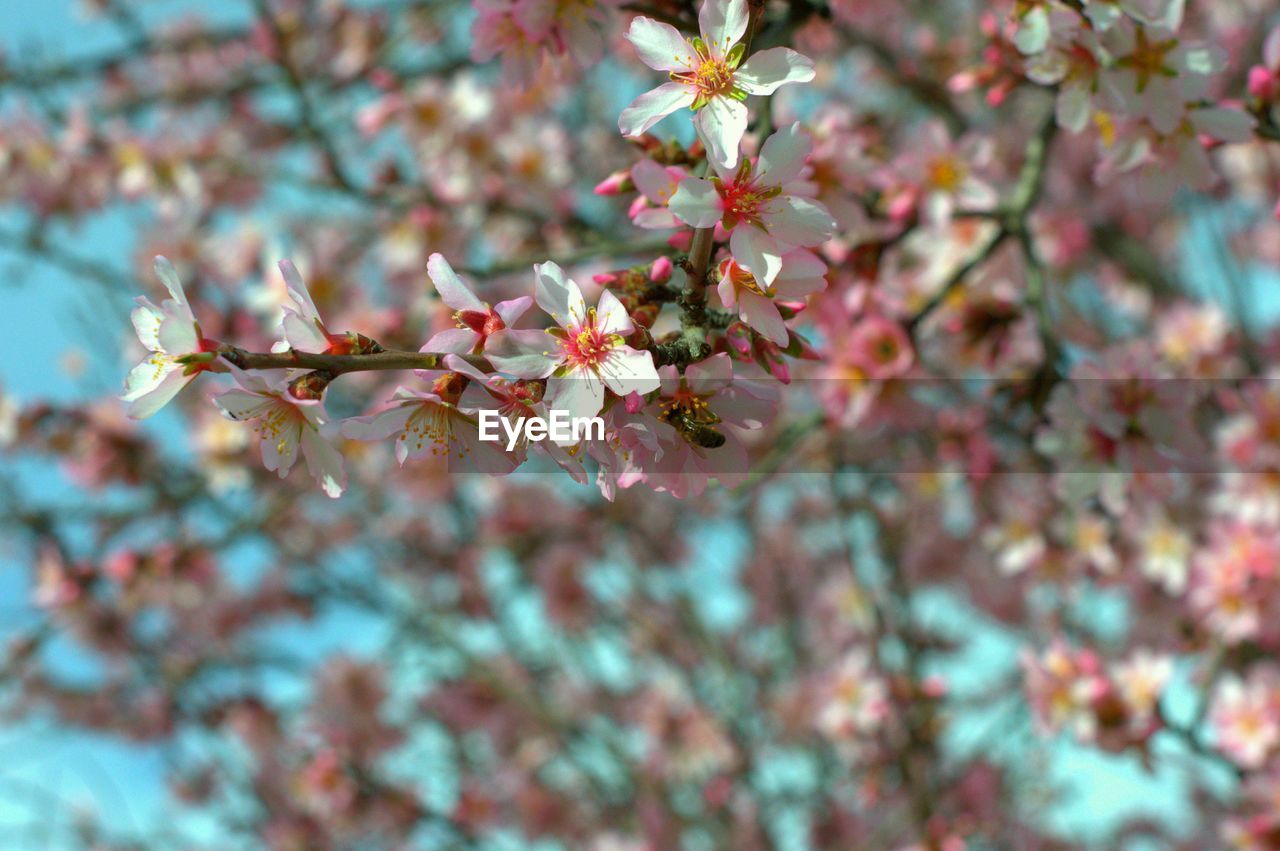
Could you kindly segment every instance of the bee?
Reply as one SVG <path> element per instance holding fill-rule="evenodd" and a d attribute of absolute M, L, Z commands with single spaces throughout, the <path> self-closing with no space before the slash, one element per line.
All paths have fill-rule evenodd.
<path fill-rule="evenodd" d="M 690 444 L 709 449 L 718 448 L 724 445 L 726 437 L 714 427 L 721 421 L 718 416 L 704 407 L 697 410 L 691 411 L 684 406 L 674 405 L 666 413 L 665 418 Z"/>

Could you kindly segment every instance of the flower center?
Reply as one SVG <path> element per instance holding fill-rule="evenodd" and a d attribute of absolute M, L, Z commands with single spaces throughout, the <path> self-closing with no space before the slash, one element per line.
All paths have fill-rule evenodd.
<path fill-rule="evenodd" d="M 582 325 L 567 332 L 560 342 L 561 348 L 566 361 L 573 367 L 595 369 L 607 359 L 612 351 L 623 342 L 619 335 L 603 333 L 596 325 L 595 308 L 590 308 L 587 321 Z"/>
<path fill-rule="evenodd" d="M 933 159 L 930 163 L 927 170 L 929 183 L 937 189 L 946 192 L 955 192 L 963 182 L 967 174 L 967 167 L 954 156 L 942 155 Z"/>
<path fill-rule="evenodd" d="M 482 311 L 470 310 L 461 310 L 454 313 L 453 317 L 458 328 L 471 330 L 482 337 L 486 337 L 499 330 L 505 328 L 505 324 L 499 315 L 491 310 Z"/>
<path fill-rule="evenodd" d="M 742 221 L 764 229 L 763 215 L 766 202 L 781 192 L 779 187 L 759 188 L 749 179 L 740 177 L 727 184 L 717 179 L 713 180 L 722 198 L 724 211 L 723 224 L 726 229 L 731 229 Z"/>
<path fill-rule="evenodd" d="M 730 258 L 722 263 L 720 269 L 721 278 L 729 280 L 736 291 L 745 290 L 763 296 L 767 294 L 751 272 L 740 266 Z"/>
<path fill-rule="evenodd" d="M 691 70 L 671 73 L 671 80 L 690 86 L 696 90 L 696 96 L 691 108 L 696 111 L 702 108 L 714 97 L 723 96 L 743 100 L 746 94 L 735 86 L 734 74 L 745 53 L 744 45 L 736 45 L 721 57 L 715 57 L 706 43 L 696 37 L 691 42 L 696 52 L 697 62 L 691 64 Z"/>

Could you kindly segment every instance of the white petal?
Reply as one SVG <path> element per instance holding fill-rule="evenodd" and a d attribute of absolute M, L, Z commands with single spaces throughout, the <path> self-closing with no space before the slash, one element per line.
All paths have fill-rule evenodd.
<path fill-rule="evenodd" d="M 533 304 L 533 298 L 529 296 L 521 296 L 517 298 L 499 302 L 493 306 L 493 310 L 502 320 L 507 327 L 514 325 Z"/>
<path fill-rule="evenodd" d="M 625 308 L 613 293 L 607 289 L 602 292 L 598 302 L 596 326 L 603 334 L 619 334 L 625 336 L 631 333 L 634 329 L 631 319 Z"/>
<path fill-rule="evenodd" d="M 171 400 L 192 380 L 193 376 L 184 375 L 181 367 L 175 364 L 156 373 L 156 368 L 151 362 L 145 361 L 132 369 L 126 380 L 126 393 L 123 399 L 130 403 L 127 410 L 128 416 L 135 419 L 144 419 L 153 415 Z"/>
<path fill-rule="evenodd" d="M 545 402 L 549 410 L 562 410 L 567 412 L 570 418 L 596 416 L 603 405 L 605 388 L 600 376 L 590 370 L 583 370 L 572 372 L 564 376 L 556 376 L 548 379 Z"/>
<path fill-rule="evenodd" d="M 452 328 L 439 332 L 430 338 L 423 347 L 422 351 L 434 353 L 449 353 L 468 354 L 472 352 L 480 338 L 476 332 L 468 328 Z"/>
<path fill-rule="evenodd" d="M 686 38 L 672 25 L 641 16 L 633 20 L 625 36 L 635 48 L 641 60 L 652 69 L 666 71 L 686 71 L 692 69 L 696 61 L 695 51 Z"/>
<path fill-rule="evenodd" d="M 770 286 L 780 271 L 782 250 L 771 236 L 750 225 L 742 224 L 733 229 L 730 239 L 730 249 L 735 261 L 753 274 L 759 282 L 766 287 Z"/>
<path fill-rule="evenodd" d="M 234 388 L 213 396 L 213 402 L 227 418 L 238 421 L 248 421 L 258 418 L 275 403 L 274 399 L 244 390 Z"/>
<path fill-rule="evenodd" d="M 834 231 L 835 223 L 826 208 L 814 200 L 792 196 L 780 196 L 770 207 L 764 218 L 769 234 L 781 242 L 789 245 L 806 247 L 818 245 L 828 240 Z"/>
<path fill-rule="evenodd" d="M 586 311 L 585 302 L 578 284 L 566 276 L 560 266 L 552 261 L 534 266 L 537 281 L 535 295 L 537 303 L 547 313 L 563 328 L 579 327 L 586 321 Z"/>
<path fill-rule="evenodd" d="M 151 351 L 160 351 L 160 345 L 158 336 L 160 325 L 164 321 L 165 315 L 162 310 L 145 297 L 138 297 L 135 302 L 139 305 L 131 313 L 132 324 L 139 339 L 146 348 Z"/>
<path fill-rule="evenodd" d="M 172 312 L 166 312 L 165 318 L 160 325 L 157 336 L 160 349 L 172 355 L 182 355 L 199 351 L 199 342 L 194 323 L 188 316 L 181 315 L 180 309 L 174 309 L 172 304 L 166 302 Z"/>
<path fill-rule="evenodd" d="M 301 448 L 309 472 L 329 497 L 338 498 L 346 487 L 347 479 L 341 454 L 315 430 L 307 429 L 302 433 Z"/>
<path fill-rule="evenodd" d="M 732 364 L 728 354 L 722 352 L 696 364 L 689 365 L 685 371 L 685 376 L 689 389 L 698 394 L 705 394 L 715 392 L 730 383 L 733 377 Z"/>
<path fill-rule="evenodd" d="M 800 124 L 796 122 L 772 134 L 763 144 L 756 165 L 757 182 L 767 186 L 782 186 L 798 178 L 804 167 L 812 148 L 811 137 L 801 129 Z"/>
<path fill-rule="evenodd" d="M 712 161 L 723 169 L 733 169 L 737 166 L 741 141 L 747 127 L 748 113 L 746 105 L 740 101 L 726 96 L 715 96 L 696 114 L 695 125 Z"/>
<path fill-rule="evenodd" d="M 440 253 L 432 253 L 429 258 L 427 266 L 428 275 L 445 304 L 455 310 L 469 310 L 484 311 L 487 307 L 456 274 L 446 259 Z"/>
<path fill-rule="evenodd" d="M 341 434 L 349 439 L 365 441 L 374 441 L 383 440 L 393 435 L 404 431 L 408 419 L 419 408 L 416 403 L 396 405 L 374 414 L 346 419 L 341 423 Z"/>
<path fill-rule="evenodd" d="M 315 323 L 315 319 L 309 319 L 290 308 L 285 308 L 284 316 L 281 323 L 283 334 L 290 347 L 297 350 L 305 352 L 323 353 L 327 350 L 330 344 L 327 337 Z"/>
<path fill-rule="evenodd" d="M 660 380 L 650 352 L 636 350 L 629 347 L 620 347 L 612 352 L 599 368 L 600 374 L 608 388 L 621 397 L 633 392 L 644 395 L 660 388 Z"/>
<path fill-rule="evenodd" d="M 169 291 L 174 301 L 181 305 L 188 315 L 192 313 L 181 282 L 173 265 L 168 259 L 162 256 L 157 256 L 154 261 L 154 269 L 157 276 Z"/>
<path fill-rule="evenodd" d="M 657 205 L 666 206 L 678 185 L 678 181 L 667 168 L 650 159 L 641 159 L 631 170 L 631 177 L 637 188 L 649 201 Z"/>
<path fill-rule="evenodd" d="M 286 287 L 289 297 L 294 303 L 300 314 L 310 320 L 318 320 L 320 316 L 312 298 L 295 265 L 290 260 L 282 260 L 277 263 Z"/>
<path fill-rule="evenodd" d="M 740 41 L 745 33 L 748 23 L 748 12 L 746 0 L 704 0 L 699 13 L 699 25 L 702 38 L 710 49 L 713 58 L 722 58 L 734 44 Z"/>
<path fill-rule="evenodd" d="M 777 308 L 771 299 L 750 291 L 743 291 L 740 296 L 738 306 L 740 315 L 745 323 L 779 346 L 786 346 L 789 337 L 786 326 Z"/>
<path fill-rule="evenodd" d="M 789 48 L 777 47 L 762 51 L 752 56 L 734 75 L 734 80 L 738 87 L 753 95 L 770 95 L 783 85 L 790 83 L 803 83 L 812 80 L 815 74 L 812 60 Z"/>
<path fill-rule="evenodd" d="M 276 431 L 264 430 L 261 435 L 260 446 L 261 455 L 264 467 L 268 470 L 277 472 L 280 478 L 284 478 L 296 463 L 304 426 L 301 420 L 290 416 L 291 412 L 281 411 L 282 417 Z M 277 402 L 276 405 L 289 405 L 285 402 Z"/>
<path fill-rule="evenodd" d="M 660 120 L 682 108 L 691 106 L 695 98 L 694 92 L 687 84 L 673 81 L 663 84 L 635 98 L 621 113 L 618 126 L 621 133 L 626 136 L 638 135 L 645 132 Z"/>
<path fill-rule="evenodd" d="M 690 178 L 681 182 L 669 205 L 671 212 L 684 223 L 696 228 L 706 228 L 714 226 L 723 216 L 720 196 L 712 182 L 699 178 Z"/>
<path fill-rule="evenodd" d="M 542 330 L 504 330 L 489 336 L 486 346 L 485 356 L 497 371 L 517 378 L 532 379 L 544 378 L 552 374 L 561 362 L 557 340 Z"/>

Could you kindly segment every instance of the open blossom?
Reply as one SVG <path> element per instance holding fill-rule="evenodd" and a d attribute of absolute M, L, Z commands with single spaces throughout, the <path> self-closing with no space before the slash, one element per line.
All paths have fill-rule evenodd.
<path fill-rule="evenodd" d="M 686 39 L 674 26 L 641 16 L 634 20 L 626 36 L 647 66 L 670 73 L 670 81 L 636 98 L 621 114 L 618 127 L 624 135 L 639 135 L 666 116 L 685 106 L 695 111 L 694 126 L 707 149 L 712 162 L 729 170 L 737 166 L 740 144 L 747 127 L 748 112 L 744 102 L 748 95 L 769 95 L 785 84 L 811 81 L 815 75 L 811 60 L 786 47 L 777 47 L 762 51 L 741 63 L 747 47 L 741 41 L 747 29 L 749 17 L 746 0 L 705 0 L 699 12 L 700 38 Z"/>
<path fill-rule="evenodd" d="M 534 266 L 537 279 L 536 299 L 538 304 L 559 326 L 545 331 L 505 331 L 501 349 L 495 344 L 489 359 L 501 371 L 518 378 L 548 378 L 546 402 L 549 409 L 566 411 L 571 418 L 596 416 L 604 405 L 606 388 L 621 397 L 634 392 L 645 395 L 659 388 L 659 379 L 650 353 L 626 346 L 623 338 L 634 330 L 630 315 L 610 290 L 602 291 L 597 308 L 587 308 L 580 288 L 555 262 L 549 262 Z"/>
<path fill-rule="evenodd" d="M 385 408 L 371 415 L 347 419 L 343 422 L 342 433 L 347 438 L 364 441 L 379 441 L 395 435 L 395 453 L 399 463 L 428 455 L 459 464 L 461 469 L 494 475 L 507 475 L 523 460 L 504 451 L 500 443 L 480 441 L 477 419 L 459 408 L 463 377 L 451 372 L 436 377 L 429 391 L 399 387 Z"/>
<path fill-rule="evenodd" d="M 816 201 L 796 194 L 802 189 L 800 178 L 812 146 L 810 138 L 795 123 L 771 135 L 765 142 L 755 163 L 746 160 L 735 171 L 714 163 L 717 176 L 711 179 L 691 178 L 682 182 L 670 203 L 671 210 L 679 219 L 696 228 L 708 228 L 720 223 L 730 234 L 730 250 L 736 262 L 753 273 L 757 281 L 771 287 L 781 270 L 782 256 L 795 247 L 813 247 L 825 242 L 834 233 L 835 223 L 826 208 Z"/>
<path fill-rule="evenodd" d="M 818 257 L 806 249 L 795 249 L 782 257 L 782 267 L 771 288 L 764 289 L 751 273 L 730 258 L 722 262 L 719 268 L 720 281 L 717 291 L 726 308 L 737 311 L 743 322 L 779 346 L 787 346 L 789 335 L 783 317 L 775 303 L 775 298 L 801 300 L 825 287 L 826 264 Z"/>
<path fill-rule="evenodd" d="M 629 174 L 640 194 L 630 209 L 630 216 L 635 226 L 647 229 L 668 229 L 680 227 L 681 223 L 670 210 L 668 205 L 682 181 L 689 177 L 688 171 L 680 166 L 664 166 L 648 158 L 638 161 Z"/>
<path fill-rule="evenodd" d="M 1245 768 L 1262 768 L 1280 745 L 1280 678 L 1274 668 L 1262 666 L 1253 670 L 1247 681 L 1235 676 L 1224 678 L 1214 693 L 1209 719 L 1217 740 L 1217 747 L 1237 764 Z"/>
<path fill-rule="evenodd" d="M 283 375 L 265 379 L 262 374 L 250 374 L 230 365 L 229 369 L 239 386 L 216 395 L 212 401 L 231 420 L 254 422 L 264 466 L 284 478 L 294 466 L 300 450 L 312 475 L 329 497 L 337 498 L 346 487 L 346 475 L 340 453 L 320 434 L 320 428 L 327 420 L 321 399 L 298 399 L 289 390 L 287 379 Z"/>
<path fill-rule="evenodd" d="M 123 401 L 128 402 L 128 415 L 139 420 L 153 415 L 172 399 L 201 371 L 211 369 L 212 360 L 195 363 L 185 363 L 181 360 L 184 356 L 217 350 L 218 343 L 203 338 L 175 269 L 165 257 L 156 257 L 155 272 L 172 296 L 158 307 L 145 296 L 138 297 L 131 319 L 140 341 L 152 354 L 132 369 L 126 379 Z"/>
<path fill-rule="evenodd" d="M 457 327 L 436 333 L 423 347 L 423 351 L 464 354 L 482 352 L 490 335 L 515 323 L 531 307 L 532 299 L 526 296 L 500 302 L 493 306 L 480 300 L 456 274 L 446 259 L 440 253 L 433 253 L 428 260 L 428 274 L 445 305 L 454 310 L 453 317 Z"/>

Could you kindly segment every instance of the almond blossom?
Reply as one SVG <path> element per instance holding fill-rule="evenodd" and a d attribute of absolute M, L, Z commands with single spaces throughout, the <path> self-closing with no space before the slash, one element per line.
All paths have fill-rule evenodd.
<path fill-rule="evenodd" d="M 455 372 L 436 376 L 429 391 L 399 387 L 381 412 L 342 421 L 342 434 L 351 440 L 376 441 L 395 436 L 395 455 L 402 466 L 406 460 L 428 456 L 444 459 L 454 466 L 450 469 L 463 472 L 474 471 L 491 475 L 507 475 L 515 469 L 522 459 L 506 452 L 499 443 L 480 441 L 476 418 L 458 406 L 464 379 Z"/>
<path fill-rule="evenodd" d="M 536 302 L 555 322 L 557 327 L 544 331 L 506 331 L 488 354 L 492 363 L 501 371 L 522 379 L 548 378 L 545 401 L 549 409 L 566 411 L 571 418 L 596 416 L 604 405 L 606 388 L 621 397 L 633 392 L 645 395 L 659 388 L 659 378 L 650 352 L 633 349 L 623 339 L 634 330 L 632 320 L 613 292 L 602 291 L 597 307 L 587 308 L 580 288 L 554 261 L 536 265 Z"/>
<path fill-rule="evenodd" d="M 800 179 L 812 146 L 810 139 L 797 122 L 767 138 L 755 163 L 745 160 L 735 171 L 713 162 L 717 176 L 710 179 L 691 178 L 682 182 L 670 203 L 670 208 L 677 218 L 694 228 L 709 228 L 719 224 L 730 233 L 730 249 L 736 263 L 749 271 L 766 287 L 771 286 L 781 270 L 783 255 L 793 248 L 818 246 L 834 233 L 835 223 L 825 207 L 816 201 L 798 194 L 806 188 Z"/>
<path fill-rule="evenodd" d="M 128 403 L 128 415 L 139 420 L 153 415 L 171 400 L 202 371 L 215 369 L 212 358 L 185 360 L 190 356 L 214 351 L 219 344 L 203 337 L 173 265 L 165 257 L 156 257 L 154 266 L 156 274 L 172 296 L 158 307 L 145 296 L 136 298 L 137 306 L 130 317 L 139 339 L 151 354 L 131 370 L 125 381 L 125 392 L 121 398 Z"/>
<path fill-rule="evenodd" d="M 769 290 L 762 288 L 751 273 L 730 258 L 723 261 L 718 268 L 720 280 L 716 290 L 726 308 L 736 311 L 746 324 L 780 346 L 787 346 L 789 333 L 775 298 L 802 300 L 806 297 L 825 288 L 826 264 L 818 257 L 806 249 L 796 249 L 783 256 L 781 269 Z"/>
<path fill-rule="evenodd" d="M 511 326 L 528 310 L 533 300 L 528 295 L 500 302 L 493 307 L 479 299 L 474 293 L 457 275 L 446 259 L 440 253 L 433 253 L 429 259 L 427 269 L 430 278 L 445 305 L 453 309 L 452 315 L 457 327 L 439 332 L 430 338 L 422 350 L 426 351 L 465 354 L 482 352 L 490 335 Z"/>
<path fill-rule="evenodd" d="M 301 399 L 291 393 L 286 376 L 246 372 L 228 363 L 229 369 L 238 386 L 213 396 L 214 403 L 228 419 L 253 422 L 265 468 L 284 478 L 294 466 L 300 451 L 312 476 L 328 496 L 336 498 L 342 494 L 347 480 L 341 455 L 321 434 L 320 428 L 328 420 L 320 399 Z"/>
<path fill-rule="evenodd" d="M 746 131 L 748 114 L 744 101 L 748 95 L 771 95 L 782 85 L 812 81 L 814 72 L 812 61 L 789 48 L 777 47 L 759 52 L 743 63 L 747 45 L 741 42 L 748 28 L 749 16 L 746 0 L 704 0 L 699 13 L 700 38 L 687 39 L 673 26 L 642 16 L 635 18 L 627 34 L 643 62 L 655 70 L 670 72 L 670 81 L 638 97 L 620 114 L 619 129 L 625 136 L 639 135 L 676 110 L 687 107 L 695 112 L 694 125 L 708 151 L 711 161 L 721 168 L 732 169 L 737 165 L 741 140 Z"/>

